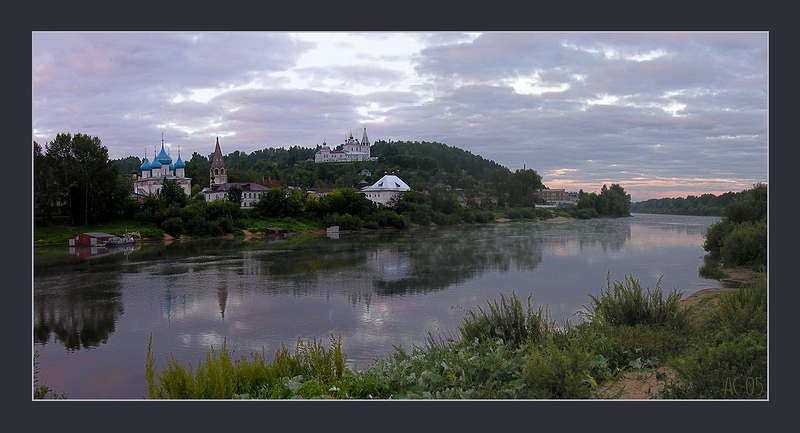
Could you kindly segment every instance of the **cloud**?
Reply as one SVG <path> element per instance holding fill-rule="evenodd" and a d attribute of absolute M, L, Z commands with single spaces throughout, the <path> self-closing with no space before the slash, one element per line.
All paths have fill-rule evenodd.
<path fill-rule="evenodd" d="M 767 180 L 768 80 L 768 35 L 763 32 L 426 32 L 297 33 L 266 32 L 35 32 L 33 36 L 33 139 L 43 145 L 62 132 L 98 135 L 112 158 L 139 156 L 164 140 L 188 153 L 211 154 L 216 136 L 223 136 L 223 152 L 250 152 L 268 147 L 313 147 L 325 140 L 334 145 L 350 131 L 367 127 L 371 140 L 437 141 L 464 149 L 515 170 L 524 167 L 536 170 L 549 187 L 597 190 L 606 182 L 620 183 L 636 200 L 682 191 L 719 193 L 747 188 Z"/>

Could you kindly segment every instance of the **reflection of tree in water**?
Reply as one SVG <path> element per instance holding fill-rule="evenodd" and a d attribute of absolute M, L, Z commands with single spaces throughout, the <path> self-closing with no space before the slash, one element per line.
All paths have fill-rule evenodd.
<path fill-rule="evenodd" d="M 384 275 L 373 280 L 373 285 L 379 294 L 390 295 L 441 290 L 458 283 L 493 270 L 507 272 L 514 264 L 518 270 L 533 270 L 541 263 L 542 255 L 541 247 L 536 238 L 528 236 L 510 236 L 502 229 L 484 227 L 477 229 L 470 227 L 442 230 L 428 230 L 423 233 L 417 233 L 405 247 L 405 254 L 408 258 L 405 269 L 392 275 Z"/>
<path fill-rule="evenodd" d="M 286 242 L 278 246 L 272 245 L 247 256 L 247 261 L 255 263 L 257 268 L 253 271 L 250 262 L 242 267 L 263 276 L 261 284 L 255 289 L 275 292 L 306 291 L 329 287 L 336 287 L 339 282 L 335 276 L 343 273 L 360 274 L 373 281 L 365 287 L 352 287 L 348 289 L 360 291 L 374 289 L 383 294 L 439 290 L 494 269 L 504 272 L 515 266 L 524 270 L 533 270 L 542 260 L 541 250 L 536 241 L 529 237 L 506 238 L 488 227 L 475 228 L 471 227 L 459 228 L 450 227 L 439 230 L 430 229 L 351 233 L 343 235 L 337 240 L 322 236 L 299 243 Z"/>
<path fill-rule="evenodd" d="M 40 291 L 34 290 L 34 343 L 47 343 L 52 335 L 69 350 L 76 350 L 94 347 L 107 342 L 109 337 L 115 330 L 116 322 L 124 310 L 119 284 L 115 281 L 102 280 L 81 287 L 62 287 Z"/>
<path fill-rule="evenodd" d="M 711 224 L 720 220 L 720 217 L 700 216 L 670 215 L 662 215 L 636 214 L 633 218 L 636 223 L 645 227 L 658 229 L 662 231 L 670 232 L 685 235 L 705 235 L 708 228 Z"/>
<path fill-rule="evenodd" d="M 620 251 L 631 238 L 630 218 L 604 218 L 602 219 L 580 220 L 563 225 L 558 234 L 567 240 L 574 239 L 578 241 L 580 248 L 588 247 L 599 245 L 604 252 L 611 251 Z"/>

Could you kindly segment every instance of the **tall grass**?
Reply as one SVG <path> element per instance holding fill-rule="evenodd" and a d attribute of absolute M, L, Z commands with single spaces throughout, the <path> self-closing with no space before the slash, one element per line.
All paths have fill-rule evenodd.
<path fill-rule="evenodd" d="M 550 331 L 552 327 L 548 320 L 543 308 L 533 309 L 531 305 L 531 294 L 527 299 L 527 303 L 525 307 L 513 291 L 510 297 L 500 292 L 500 302 L 488 302 L 488 312 L 478 305 L 478 311 L 469 310 L 460 329 L 460 334 L 465 341 L 483 341 L 487 339 L 500 339 L 518 346 L 526 342 L 538 343 Z"/>
<path fill-rule="evenodd" d="M 625 276 L 624 282 L 615 281 L 612 287 L 610 272 L 607 276 L 607 287 L 601 290 L 600 298 L 588 293 L 591 301 L 590 307 L 584 306 L 584 310 L 580 312 L 581 316 L 591 322 L 612 326 L 658 325 L 681 329 L 687 324 L 688 318 L 685 310 L 680 308 L 680 302 L 683 292 L 674 289 L 665 297 L 660 285 L 661 277 L 653 289 L 642 287 L 639 281 L 631 276 Z"/>
<path fill-rule="evenodd" d="M 161 372 L 157 372 L 155 358 L 152 353 L 152 334 L 148 343 L 145 367 L 150 399 L 221 399 L 244 398 L 338 398 L 345 395 L 350 388 L 359 396 L 363 393 L 369 394 L 373 389 L 360 383 L 352 387 L 356 374 L 346 368 L 346 356 L 341 349 L 341 337 L 337 338 L 331 335 L 331 345 L 329 349 L 316 339 L 305 341 L 298 339 L 294 355 L 290 352 L 283 342 L 276 352 L 272 363 L 268 365 L 264 353 L 253 353 L 250 360 L 243 356 L 236 360 L 232 359 L 225 340 L 219 352 L 212 347 L 211 352 L 193 368 L 191 364 L 184 366 L 171 354 Z M 339 393 L 344 387 L 345 393 Z"/>

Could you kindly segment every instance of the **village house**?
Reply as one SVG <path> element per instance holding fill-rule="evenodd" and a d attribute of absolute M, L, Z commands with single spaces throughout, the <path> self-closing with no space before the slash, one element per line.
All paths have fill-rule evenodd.
<path fill-rule="evenodd" d="M 411 188 L 402 180 L 396 175 L 393 173 L 384 175 L 383 177 L 372 185 L 361 189 L 360 192 L 364 194 L 370 200 L 378 204 L 384 205 L 388 205 L 393 198 L 411 190 Z"/>

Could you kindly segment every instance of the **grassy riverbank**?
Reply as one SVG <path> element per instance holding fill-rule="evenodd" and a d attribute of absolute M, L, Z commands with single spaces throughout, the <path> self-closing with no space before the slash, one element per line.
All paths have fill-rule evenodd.
<path fill-rule="evenodd" d="M 195 367 L 185 366 L 172 356 L 160 367 L 148 348 L 145 368 L 150 397 L 156 399 L 617 399 L 622 398 L 721 399 L 767 398 L 766 367 L 766 274 L 750 273 L 748 282 L 738 289 L 704 291 L 681 301 L 681 292 L 662 293 L 660 287 L 644 288 L 632 277 L 608 283 L 598 298 L 590 297 L 582 324 L 559 326 L 549 321 L 541 308 L 519 299 L 512 293 L 468 313 L 462 325 L 452 335 L 430 335 L 425 345 L 407 351 L 399 348 L 365 370 L 348 368 L 339 337 L 331 335 L 329 342 L 298 340 L 292 350 L 284 344 L 275 354 L 255 353 L 235 359 L 224 345 L 214 349 Z"/>

